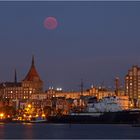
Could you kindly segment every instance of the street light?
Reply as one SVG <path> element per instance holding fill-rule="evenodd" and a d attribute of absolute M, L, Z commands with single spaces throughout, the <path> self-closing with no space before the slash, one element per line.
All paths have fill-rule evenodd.
<path fill-rule="evenodd" d="M 4 114 L 2 112 L 0 115 L 1 120 L 4 116 Z"/>
<path fill-rule="evenodd" d="M 28 108 L 31 108 L 31 104 L 28 104 Z"/>

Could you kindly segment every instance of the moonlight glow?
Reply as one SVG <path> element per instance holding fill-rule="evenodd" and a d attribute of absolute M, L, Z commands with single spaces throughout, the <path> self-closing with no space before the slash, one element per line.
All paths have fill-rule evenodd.
<path fill-rule="evenodd" d="M 55 17 L 47 17 L 44 21 L 44 27 L 47 29 L 51 30 L 56 29 L 56 28 L 58 25 L 58 23 Z"/>

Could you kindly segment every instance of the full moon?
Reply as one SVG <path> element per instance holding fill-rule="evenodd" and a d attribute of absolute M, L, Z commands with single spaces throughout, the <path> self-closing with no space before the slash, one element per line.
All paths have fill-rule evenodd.
<path fill-rule="evenodd" d="M 58 26 L 58 23 L 55 17 L 47 17 L 44 21 L 44 27 L 49 30 L 53 30 L 57 28 L 56 27 Z"/>

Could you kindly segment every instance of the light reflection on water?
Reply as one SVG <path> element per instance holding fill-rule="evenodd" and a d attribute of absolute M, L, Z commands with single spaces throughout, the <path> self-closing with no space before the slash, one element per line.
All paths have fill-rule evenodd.
<path fill-rule="evenodd" d="M 5 125 L 4 127 L 5 123 L 0 122 L 0 138 L 4 138 L 5 134 Z"/>
<path fill-rule="evenodd" d="M 21 124 L 24 126 L 24 131 L 23 131 L 25 138 L 27 138 L 32 139 L 33 137 L 33 124 L 31 123 L 25 123 Z"/>
<path fill-rule="evenodd" d="M 139 128 L 133 127 L 130 125 L 123 124 L 119 125 L 107 124 L 70 124 L 72 125 L 66 124 L 49 124 L 45 123 L 41 124 L 23 123 L 10 123 L 8 124 L 0 123 L 0 138 L 3 139 L 7 138 L 18 139 L 22 138 L 23 139 L 30 139 L 49 138 L 47 139 L 56 138 L 60 138 L 58 139 L 67 138 L 71 139 L 73 138 L 77 139 L 77 138 L 81 139 L 83 138 L 85 139 L 90 138 L 94 139 L 93 138 L 97 139 L 100 138 L 104 138 L 108 139 L 110 138 L 114 139 L 116 138 L 118 139 L 123 138 L 127 139 L 131 138 L 132 139 L 136 138 L 140 138 L 140 126 Z"/>
<path fill-rule="evenodd" d="M 4 125 L 5 123 L 4 122 L 0 122 L 0 125 Z"/>
<path fill-rule="evenodd" d="M 32 123 L 22 123 L 22 125 L 31 126 L 35 125 Z"/>

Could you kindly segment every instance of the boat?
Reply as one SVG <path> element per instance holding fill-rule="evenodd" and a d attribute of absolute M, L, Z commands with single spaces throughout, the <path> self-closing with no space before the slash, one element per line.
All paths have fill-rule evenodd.
<path fill-rule="evenodd" d="M 130 109 L 124 110 L 120 105 L 118 102 L 118 101 L 117 97 L 113 96 L 114 97 L 106 97 L 101 100 L 97 102 L 91 103 L 88 104 L 87 109 L 83 112 L 73 112 L 68 115 L 56 116 L 51 116 L 47 118 L 48 120 L 48 122 L 55 123 L 92 123 L 101 123 L 101 124 L 105 123 L 112 124 L 112 123 L 119 124 L 133 124 L 139 122 L 140 118 L 140 110 L 138 109 L 133 109 L 135 110 Z"/>
<path fill-rule="evenodd" d="M 43 117 L 39 117 L 37 118 L 33 118 L 28 122 L 33 123 L 43 123 L 47 122 L 47 119 L 41 118 Z"/>

